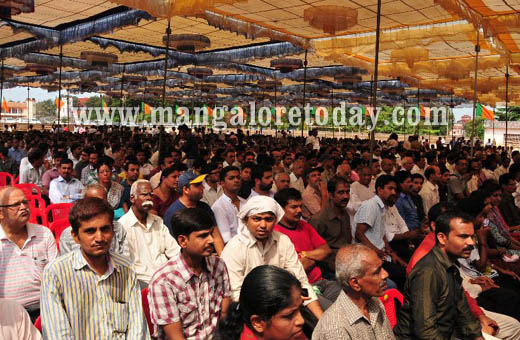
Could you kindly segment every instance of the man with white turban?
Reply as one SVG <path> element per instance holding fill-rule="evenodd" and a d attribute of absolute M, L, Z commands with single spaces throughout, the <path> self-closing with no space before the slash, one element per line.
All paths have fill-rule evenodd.
<path fill-rule="evenodd" d="M 228 269 L 231 285 L 233 301 L 238 301 L 243 280 L 250 271 L 259 265 L 273 265 L 289 271 L 301 282 L 302 288 L 307 290 L 309 299 L 303 303 L 319 320 L 323 312 L 313 288 L 309 283 L 304 269 L 299 260 L 293 244 L 287 236 L 272 229 L 280 221 L 284 213 L 283 208 L 273 199 L 267 196 L 256 196 L 249 199 L 246 204 L 242 206 L 238 215 L 238 232 L 226 245 L 221 255 Z"/>

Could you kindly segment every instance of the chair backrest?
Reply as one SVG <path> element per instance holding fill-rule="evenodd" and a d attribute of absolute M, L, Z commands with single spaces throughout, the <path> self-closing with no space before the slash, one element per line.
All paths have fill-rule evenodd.
<path fill-rule="evenodd" d="M 58 203 L 56 204 L 51 204 L 47 206 L 46 213 L 47 218 L 49 222 L 56 221 L 62 219 L 68 219 L 69 215 L 69 212 L 73 205 L 73 203 Z"/>
<path fill-rule="evenodd" d="M 390 324 L 392 328 L 397 324 L 397 318 L 395 304 L 395 298 L 403 305 L 403 295 L 396 289 L 388 289 L 383 296 L 378 299 L 384 304 L 386 314 L 389 320 Z"/>
<path fill-rule="evenodd" d="M 148 299 L 148 288 L 144 288 L 141 292 L 143 311 L 144 313 L 147 321 L 148 327 L 150 334 L 153 334 L 153 325 L 151 321 L 149 304 Z"/>
<path fill-rule="evenodd" d="M 45 202 L 42 198 L 38 197 L 33 197 L 29 200 L 30 202 L 30 207 L 31 215 L 29 221 L 31 223 L 39 224 L 44 226 L 48 226 L 48 221 L 46 213 L 46 206 Z"/>
<path fill-rule="evenodd" d="M 20 184 L 14 184 L 14 187 L 21 189 L 24 193 L 27 199 L 30 199 L 34 197 L 40 197 L 41 199 L 41 192 L 40 188 L 36 185 L 32 183 L 24 183 Z"/>
<path fill-rule="evenodd" d="M 15 184 L 13 176 L 10 173 L 6 172 L 0 172 L 0 187 L 3 186 L 5 186 L 9 184 Z"/>
<path fill-rule="evenodd" d="M 38 317 L 35 321 L 34 326 L 40 333 L 42 332 L 41 317 L 42 316 L 38 316 Z"/>
<path fill-rule="evenodd" d="M 53 233 L 55 237 L 56 243 L 59 251 L 59 241 L 61 234 L 64 230 L 70 226 L 70 222 L 69 222 L 68 218 L 64 219 L 60 219 L 49 223 L 49 228 Z"/>

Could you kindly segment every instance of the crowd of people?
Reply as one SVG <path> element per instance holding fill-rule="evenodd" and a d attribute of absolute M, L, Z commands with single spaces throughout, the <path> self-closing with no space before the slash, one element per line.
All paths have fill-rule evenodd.
<path fill-rule="evenodd" d="M 101 339 L 236 340 L 449 339 L 520 339 L 520 198 L 520 152 L 491 144 L 471 146 L 463 140 L 429 143 L 411 135 L 403 142 L 394 134 L 370 148 L 369 140 L 356 138 L 320 138 L 315 130 L 306 137 L 293 137 L 281 131 L 275 135 L 213 132 L 207 129 L 182 126 L 167 132 L 151 133 L 135 128 L 93 128 L 83 133 L 37 131 L 0 133 L 0 172 L 11 173 L 13 180 L 0 190 L 0 339 Z M 32 183 L 39 187 L 44 204 L 71 203 L 67 227 L 57 238 L 48 227 L 29 222 L 33 203 L 15 183 Z M 404 296 L 402 304 L 395 300 L 396 325 L 389 322 L 384 305 L 390 293 Z M 41 322 L 41 333 L 33 327 Z"/>

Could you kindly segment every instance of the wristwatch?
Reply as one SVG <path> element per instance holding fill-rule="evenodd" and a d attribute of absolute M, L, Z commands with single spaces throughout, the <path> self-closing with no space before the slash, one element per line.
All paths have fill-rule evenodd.
<path fill-rule="evenodd" d="M 306 258 L 307 256 L 307 255 L 306 251 L 302 251 L 301 253 L 300 251 L 300 257 L 302 258 Z"/>

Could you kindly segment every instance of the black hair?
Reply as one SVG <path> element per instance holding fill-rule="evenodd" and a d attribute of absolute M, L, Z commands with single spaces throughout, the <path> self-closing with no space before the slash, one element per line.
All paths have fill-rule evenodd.
<path fill-rule="evenodd" d="M 283 208 L 285 208 L 287 204 L 288 204 L 290 200 L 298 201 L 302 201 L 302 196 L 299 190 L 298 190 L 294 188 L 286 188 L 281 190 L 274 195 L 274 198 L 279 205 Z"/>
<path fill-rule="evenodd" d="M 163 152 L 159 154 L 159 165 L 164 165 L 165 160 L 168 158 L 173 158 L 171 154 L 171 152 Z"/>
<path fill-rule="evenodd" d="M 428 212 L 428 219 L 430 222 L 435 221 L 438 217 L 440 215 L 445 211 L 448 209 L 447 202 L 442 201 L 432 206 Z"/>
<path fill-rule="evenodd" d="M 475 193 L 469 197 L 465 198 L 458 202 L 457 207 L 460 211 L 469 215 L 475 219 L 482 211 L 484 207 L 484 200 L 483 195 L 479 193 Z"/>
<path fill-rule="evenodd" d="M 72 207 L 69 214 L 69 221 L 71 225 L 73 233 L 77 235 L 82 222 L 87 221 L 93 218 L 102 214 L 106 214 L 110 217 L 110 222 L 113 223 L 114 216 L 114 212 L 112 208 L 109 203 L 104 200 L 98 198 L 91 197 L 87 198 L 84 198 L 77 201 L 75 203 Z"/>
<path fill-rule="evenodd" d="M 397 183 L 394 177 L 395 176 L 387 175 L 381 175 L 376 179 L 375 186 L 376 193 L 378 188 L 384 189 L 385 186 L 391 182 Z"/>
<path fill-rule="evenodd" d="M 266 165 L 260 164 L 258 164 L 258 165 L 252 168 L 252 180 L 254 181 L 257 179 L 261 180 L 263 177 L 265 172 L 272 172 L 272 167 Z"/>
<path fill-rule="evenodd" d="M 506 174 L 501 175 L 499 179 L 499 183 L 501 186 L 505 185 L 509 185 L 508 184 L 510 181 L 515 179 L 514 176 L 509 173 L 504 173 Z"/>
<path fill-rule="evenodd" d="M 343 178 L 337 176 L 333 176 L 327 183 L 327 191 L 331 194 L 333 194 L 336 190 L 339 184 L 343 184 L 348 185 L 348 182 Z"/>
<path fill-rule="evenodd" d="M 72 166 L 73 162 L 73 161 L 67 158 L 65 158 L 60 162 L 60 166 L 64 164 L 71 164 Z"/>
<path fill-rule="evenodd" d="M 514 176 L 516 177 L 516 175 L 519 171 L 520 173 L 520 164 L 514 163 L 509 167 L 509 173 Z"/>
<path fill-rule="evenodd" d="M 256 167 L 256 164 L 252 162 L 244 162 L 246 163 L 242 164 L 241 169 L 244 170 L 246 168 L 248 168 L 252 170 Z"/>
<path fill-rule="evenodd" d="M 493 181 L 487 182 L 489 181 L 485 181 L 482 186 L 480 190 L 484 199 L 489 197 L 494 193 L 498 191 L 501 191 L 501 189 L 500 185 Z"/>
<path fill-rule="evenodd" d="M 396 183 L 397 184 L 401 184 L 405 182 L 407 178 L 411 178 L 411 176 L 412 176 L 410 172 L 405 170 L 401 170 L 397 172 L 396 172 L 394 176 Z"/>
<path fill-rule="evenodd" d="M 238 171 L 240 175 L 240 170 L 238 167 L 234 166 L 226 166 L 221 170 L 219 175 L 220 181 L 224 181 L 228 173 L 232 171 Z"/>
<path fill-rule="evenodd" d="M 219 168 L 219 163 L 217 162 L 210 162 L 209 164 L 205 164 L 202 168 L 202 173 L 204 174 L 208 174 L 208 175 L 213 171 Z"/>
<path fill-rule="evenodd" d="M 0 146 L 0 155 L 1 153 L 4 157 L 8 157 L 8 150 L 5 146 L 1 145 L 3 146 Z"/>
<path fill-rule="evenodd" d="M 212 229 L 215 225 L 214 219 L 210 213 L 206 209 L 198 208 L 187 208 L 179 211 L 174 214 L 171 219 L 171 223 L 173 235 L 177 241 L 179 235 L 188 236 L 193 232 Z"/>
<path fill-rule="evenodd" d="M 37 160 L 41 159 L 44 155 L 43 151 L 41 149 L 37 148 L 32 150 L 31 150 L 28 155 L 28 160 L 31 164 L 32 163 Z"/>
<path fill-rule="evenodd" d="M 447 211 L 439 216 L 436 220 L 436 228 L 435 226 L 436 232 L 436 238 L 439 233 L 442 233 L 448 236 L 451 229 L 450 224 L 452 220 L 457 219 L 461 219 L 465 223 L 473 223 L 473 218 L 466 213 L 459 211 Z"/>
<path fill-rule="evenodd" d="M 171 166 L 165 169 L 161 172 L 160 180 L 162 183 L 163 178 L 165 178 L 169 176 L 170 174 L 176 172 L 174 171 L 182 172 L 178 169 L 180 168 L 174 164 L 174 165 Z"/>
<path fill-rule="evenodd" d="M 292 304 L 292 290 L 295 288 L 301 291 L 301 284 L 292 274 L 285 270 L 278 267 L 267 265 L 263 265 L 255 268 L 246 276 L 242 284 L 240 294 L 239 303 L 232 303 L 228 310 L 227 317 L 219 322 L 216 333 L 216 340 L 238 340 L 242 332 L 244 324 L 248 327 L 253 330 L 253 328 L 250 320 L 252 315 L 257 315 L 265 321 L 268 322 L 279 312 Z"/>
<path fill-rule="evenodd" d="M 415 173 L 411 175 L 411 177 L 412 181 L 418 178 L 420 178 L 423 182 L 424 184 L 424 176 L 419 173 Z"/>
<path fill-rule="evenodd" d="M 140 166 L 135 156 L 131 156 L 127 158 L 126 159 L 126 163 L 125 161 L 124 167 L 125 171 L 128 171 L 129 165 L 131 164 Z"/>
<path fill-rule="evenodd" d="M 103 156 L 98 162 L 96 165 L 96 169 L 98 173 L 101 167 L 101 166 L 105 165 L 109 167 L 112 171 L 113 163 L 114 165 L 114 160 L 108 156 Z"/>
<path fill-rule="evenodd" d="M 429 166 L 425 171 L 424 173 L 424 177 L 429 180 L 432 175 L 435 174 L 435 168 L 433 166 Z"/>

